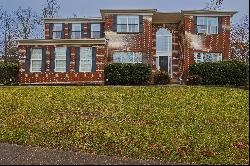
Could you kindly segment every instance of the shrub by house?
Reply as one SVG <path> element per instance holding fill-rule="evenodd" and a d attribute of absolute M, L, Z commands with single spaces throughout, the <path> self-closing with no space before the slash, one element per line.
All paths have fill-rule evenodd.
<path fill-rule="evenodd" d="M 105 76 L 106 84 L 119 85 L 138 85 L 147 84 L 151 77 L 151 68 L 149 65 L 140 63 L 136 64 L 128 64 L 116 63 L 112 63 L 114 64 L 110 64 L 105 68 L 104 72 Z"/>

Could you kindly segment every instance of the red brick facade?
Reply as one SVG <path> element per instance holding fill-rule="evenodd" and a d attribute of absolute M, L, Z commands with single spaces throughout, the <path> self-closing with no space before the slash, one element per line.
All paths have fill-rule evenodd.
<path fill-rule="evenodd" d="M 103 84 L 104 82 L 104 66 L 106 62 L 105 61 L 106 57 L 105 56 L 106 52 L 104 48 L 104 46 L 93 46 L 97 48 L 96 57 L 96 72 L 78 72 L 76 73 L 74 69 L 75 67 L 75 48 L 71 46 L 70 71 L 71 72 L 51 72 L 49 67 L 50 63 L 50 48 L 55 46 L 46 46 L 46 71 L 44 72 L 36 72 L 34 73 L 30 72 L 26 72 L 25 69 L 26 47 L 32 47 L 30 46 L 19 46 L 20 57 L 19 64 L 19 69 L 20 67 L 19 73 L 20 83 L 23 84 L 72 84 L 70 83 L 77 84 Z M 37 45 L 36 48 L 40 48 L 45 46 L 41 46 Z M 82 46 L 85 47 L 87 46 Z"/>
<path fill-rule="evenodd" d="M 195 16 L 185 16 L 184 19 L 184 28 L 185 26 L 184 33 L 184 45 L 183 43 L 184 49 L 184 67 L 183 65 L 185 76 L 187 73 L 188 68 L 191 64 L 195 63 L 193 58 L 194 52 L 217 52 L 222 53 L 223 59 L 224 60 L 229 59 L 230 53 L 230 17 L 228 16 L 221 16 L 222 18 L 222 32 L 217 34 L 208 35 L 204 34 L 195 34 L 194 17 Z M 193 46 L 192 42 L 196 42 L 194 43 L 197 44 L 201 45 L 201 48 L 195 48 L 195 46 Z"/>
<path fill-rule="evenodd" d="M 214 52 L 222 53 L 224 61 L 230 57 L 230 18 L 232 14 L 225 15 L 225 13 L 220 13 L 216 16 L 221 17 L 222 29 L 221 33 L 212 35 L 200 34 L 195 34 L 195 25 L 194 21 L 195 13 L 193 15 L 189 14 L 188 15 L 182 14 L 179 21 L 173 22 L 168 22 L 165 20 L 161 22 L 154 22 L 153 17 L 154 12 L 150 12 L 138 12 L 138 15 L 142 16 L 142 21 L 143 27 L 142 31 L 134 33 L 122 33 L 114 32 L 113 29 L 114 13 L 102 13 L 102 17 L 99 21 L 104 33 L 103 43 L 96 43 L 95 39 L 89 41 L 89 24 L 94 21 L 90 19 L 81 21 L 77 20 L 77 23 L 80 23 L 85 26 L 83 28 L 84 38 L 77 42 L 73 39 L 69 39 L 69 30 L 67 20 L 63 19 L 64 27 L 64 39 L 56 40 L 60 42 L 50 43 L 55 41 L 50 36 L 50 23 L 45 22 L 45 39 L 38 41 L 38 44 L 32 44 L 32 41 L 20 41 L 19 44 L 20 59 L 19 63 L 20 69 L 20 83 L 23 84 L 104 84 L 104 69 L 106 64 L 113 62 L 113 53 L 116 51 L 123 51 L 142 52 L 142 62 L 151 65 L 153 74 L 157 70 L 156 57 L 156 33 L 160 28 L 164 28 L 171 32 L 172 36 L 172 79 L 177 81 L 180 77 L 184 78 L 186 77 L 189 66 L 194 63 L 194 52 Z M 96 48 L 96 68 L 95 72 L 75 72 L 75 47 L 92 47 Z M 71 47 L 70 68 L 69 72 L 52 72 L 50 69 L 50 47 L 60 47 L 58 46 Z M 26 49 L 31 47 L 42 48 L 46 47 L 46 64 L 44 72 L 27 72 L 25 67 L 26 59 Z M 121 10 L 114 15 L 123 14 Z M 130 12 L 126 11 L 124 15 L 128 14 Z M 137 15 L 132 10 L 133 15 Z M 56 20 L 58 24 L 61 20 Z M 73 21 L 69 19 L 72 24 Z"/>

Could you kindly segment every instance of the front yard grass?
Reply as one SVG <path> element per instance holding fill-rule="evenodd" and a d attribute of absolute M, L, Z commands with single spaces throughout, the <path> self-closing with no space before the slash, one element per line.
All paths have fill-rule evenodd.
<path fill-rule="evenodd" d="M 132 158 L 160 160 L 169 163 L 214 164 L 249 164 L 249 124 L 249 91 L 239 89 L 220 87 L 191 87 L 189 86 L 177 87 L 166 86 L 152 87 L 72 87 L 68 86 L 66 87 L 0 87 L 0 142 L 23 144 L 68 150 L 80 151 L 88 153 L 101 154 L 115 156 L 124 156 Z"/>

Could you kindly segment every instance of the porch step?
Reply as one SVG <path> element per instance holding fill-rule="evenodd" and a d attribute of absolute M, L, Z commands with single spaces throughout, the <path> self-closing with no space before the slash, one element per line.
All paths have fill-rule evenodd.
<path fill-rule="evenodd" d="M 180 81 L 176 79 L 171 79 L 170 84 L 180 84 Z"/>

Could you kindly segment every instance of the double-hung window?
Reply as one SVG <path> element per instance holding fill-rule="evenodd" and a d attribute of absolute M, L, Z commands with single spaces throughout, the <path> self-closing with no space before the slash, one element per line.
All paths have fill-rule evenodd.
<path fill-rule="evenodd" d="M 53 39 L 61 39 L 62 35 L 62 24 L 54 24 L 53 27 Z"/>
<path fill-rule="evenodd" d="M 139 32 L 139 16 L 117 16 L 117 32 Z"/>
<path fill-rule="evenodd" d="M 71 39 L 80 39 L 81 37 L 81 24 L 72 24 Z"/>
<path fill-rule="evenodd" d="M 82 72 L 91 72 L 92 66 L 92 48 L 90 47 L 81 47 L 80 50 L 80 60 L 79 71 Z"/>
<path fill-rule="evenodd" d="M 55 50 L 55 71 L 58 72 L 66 72 L 66 47 L 57 47 Z"/>
<path fill-rule="evenodd" d="M 218 17 L 204 17 L 198 16 L 197 19 L 197 27 L 198 33 L 214 34 L 218 34 Z"/>
<path fill-rule="evenodd" d="M 30 58 L 31 64 L 30 62 L 31 68 L 31 72 L 39 72 L 41 71 L 42 59 L 42 49 L 38 48 L 33 48 L 31 51 L 31 60 Z"/>
<path fill-rule="evenodd" d="M 213 53 L 199 52 L 195 52 L 194 55 L 194 60 L 196 63 L 203 62 L 213 62 L 222 61 L 222 53 Z"/>
<path fill-rule="evenodd" d="M 100 38 L 100 24 L 91 24 L 91 38 Z"/>
<path fill-rule="evenodd" d="M 142 63 L 142 53 L 140 52 L 114 52 L 113 57 L 113 62 L 116 63 Z"/>

